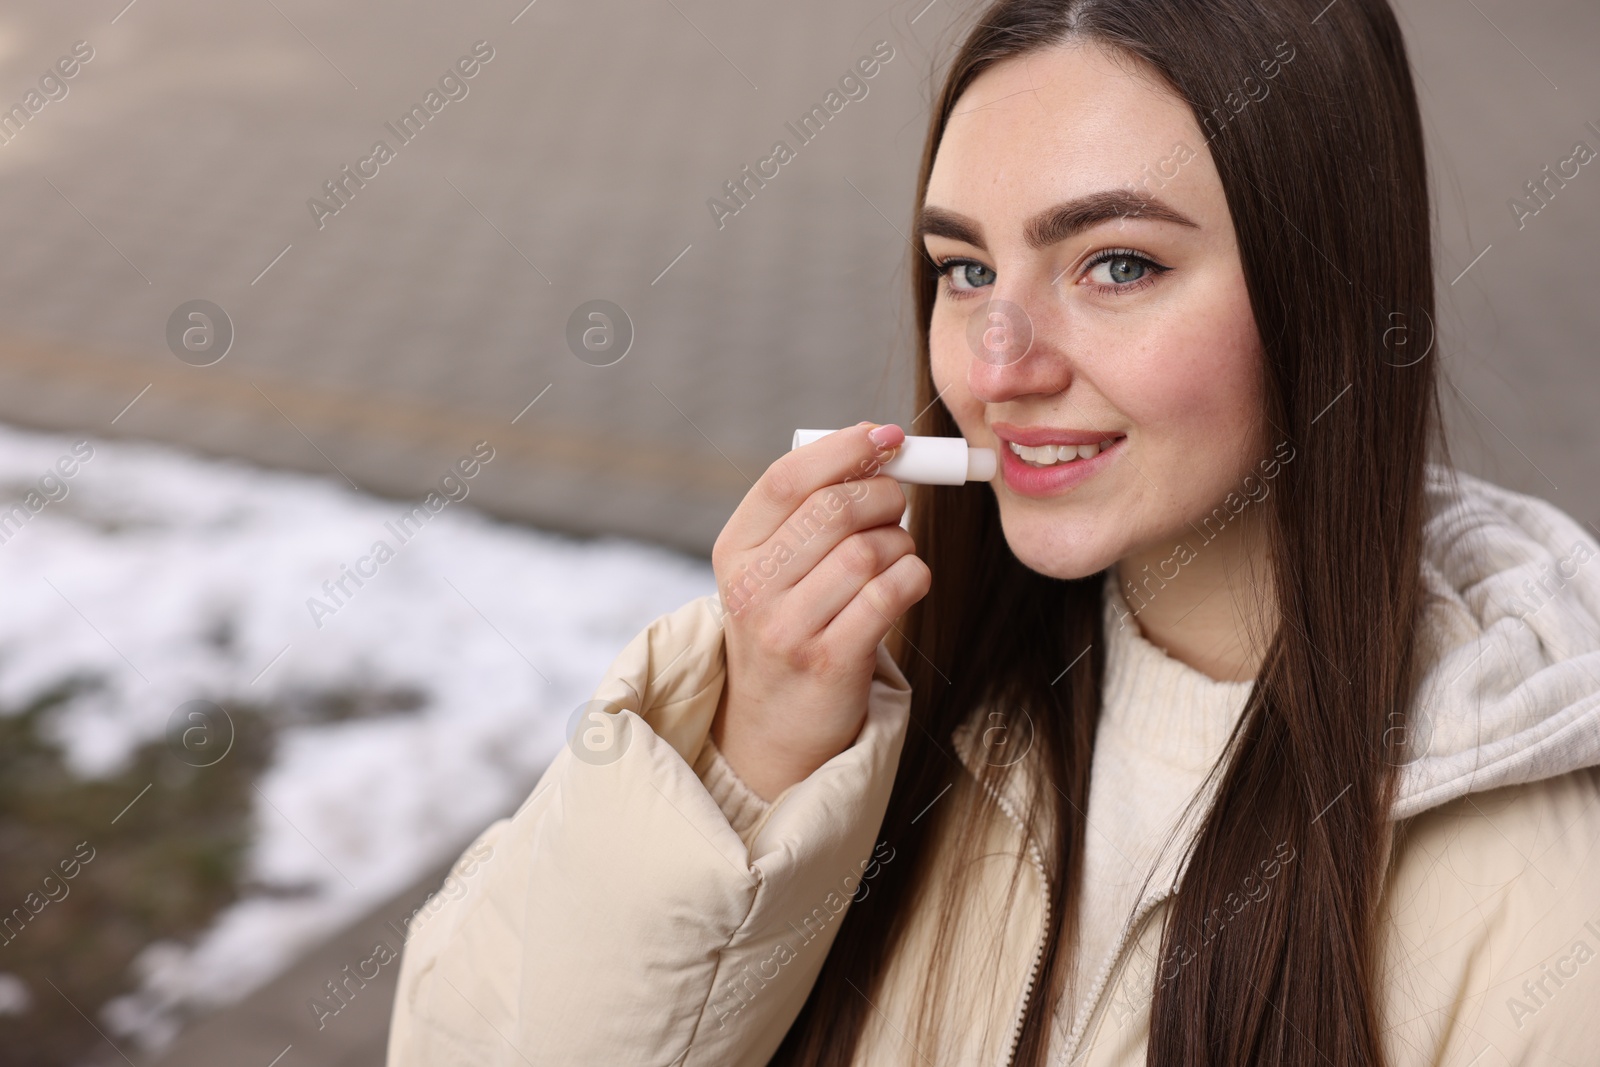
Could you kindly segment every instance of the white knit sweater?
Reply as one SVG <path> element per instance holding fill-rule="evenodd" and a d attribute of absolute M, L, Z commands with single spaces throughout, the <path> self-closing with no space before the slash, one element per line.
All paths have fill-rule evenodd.
<path fill-rule="evenodd" d="M 1134 616 L 1118 588 L 1113 569 L 1105 581 L 1103 630 L 1107 643 L 1101 714 L 1093 754 L 1073 985 L 1054 1015 L 1053 1051 L 1059 1051 L 1080 1011 L 1087 1010 L 1092 979 L 1110 956 L 1163 846 L 1167 846 L 1185 809 L 1221 753 L 1255 682 L 1219 682 L 1171 657 L 1141 634 Z M 1196 826 L 1204 811 L 1190 812 L 1190 828 Z M 1176 835 L 1176 847 L 1181 847 L 1187 835 Z"/>

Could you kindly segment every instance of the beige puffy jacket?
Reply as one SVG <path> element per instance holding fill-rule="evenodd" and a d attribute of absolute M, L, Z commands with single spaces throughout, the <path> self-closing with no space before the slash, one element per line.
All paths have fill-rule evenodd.
<path fill-rule="evenodd" d="M 706 739 L 725 678 L 720 617 L 708 597 L 656 620 L 621 652 L 595 694 L 615 714 L 605 758 L 563 748 L 522 808 L 481 835 L 467 890 L 408 939 L 393 1016 L 387 1067 L 544 1064 L 761 1065 L 768 1060 L 808 996 L 849 900 L 895 855 L 878 836 L 908 719 L 909 687 L 882 647 L 864 726 L 854 744 L 768 805 L 742 785 Z M 1461 475 L 1459 490 L 1434 469 L 1423 571 L 1432 599 L 1422 644 L 1425 669 L 1412 718 L 1420 749 L 1403 770 L 1384 908 L 1383 1021 L 1391 1065 L 1600 1065 L 1600 549 L 1584 529 L 1552 505 Z M 1012 863 L 986 863 L 970 905 L 972 983 L 946 1007 L 937 1044 L 912 1048 L 906 1039 L 929 943 L 927 923 L 915 920 L 872 1011 L 857 1064 L 1005 1064 L 1032 987 L 1047 901 L 1039 867 L 1027 862 L 1013 909 L 991 912 L 1006 891 Z M 1164 907 L 1182 869 L 1165 863 L 1091 983 L 1088 1006 L 1072 1024 L 1061 1062 L 1102 1067 L 1143 1064 Z M 1020 773 L 990 806 L 989 852 L 1016 857 L 1022 837 L 1012 812 L 1026 785 Z M 973 778 L 959 780 L 945 803 L 981 803 Z M 953 739 L 968 767 L 976 766 L 970 729 Z"/>

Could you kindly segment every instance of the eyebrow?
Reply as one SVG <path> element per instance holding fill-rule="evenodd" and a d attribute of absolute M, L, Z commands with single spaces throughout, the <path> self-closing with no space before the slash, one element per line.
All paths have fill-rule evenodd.
<path fill-rule="evenodd" d="M 1145 197 L 1123 190 L 1109 190 L 1089 194 L 1051 207 L 1030 218 L 1022 231 L 1029 246 L 1036 250 L 1041 250 L 1092 226 L 1114 219 L 1137 218 L 1199 228 L 1199 224 L 1155 197 Z M 974 221 L 956 212 L 934 206 L 924 206 L 919 214 L 916 228 L 919 237 L 938 236 L 960 241 L 987 251 L 980 226 Z"/>

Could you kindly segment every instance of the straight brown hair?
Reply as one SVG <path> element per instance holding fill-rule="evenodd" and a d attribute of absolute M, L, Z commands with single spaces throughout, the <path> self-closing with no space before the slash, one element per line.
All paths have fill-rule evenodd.
<path fill-rule="evenodd" d="M 1001 0 L 985 7 L 955 56 L 934 104 L 915 201 L 920 211 L 942 132 L 959 97 L 985 69 L 1033 51 L 1076 41 L 1105 48 L 1156 74 L 1193 110 L 1225 190 L 1264 356 L 1264 433 L 1294 448 L 1261 512 L 1277 624 L 1250 698 L 1217 771 L 1216 790 L 1165 918 L 1160 959 L 1195 952 L 1154 990 L 1147 1058 L 1153 1064 L 1381 1065 L 1377 918 L 1390 845 L 1388 816 L 1412 693 L 1413 637 L 1421 600 L 1419 565 L 1428 449 L 1442 450 L 1432 333 L 1434 303 L 1428 191 L 1420 116 L 1401 32 L 1386 0 Z M 1044 1067 L 1052 1011 L 1070 971 L 1093 741 L 1105 664 L 1100 575 L 1064 582 L 1028 570 L 1008 549 L 990 487 L 915 487 L 912 533 L 933 575 L 931 591 L 904 619 L 896 659 L 913 687 L 911 718 L 881 834 L 899 856 L 847 913 L 813 990 L 772 1063 L 849 1065 L 910 912 L 948 870 L 931 846 L 951 829 L 960 855 L 992 812 L 984 800 L 919 821 L 917 817 L 963 768 L 952 752 L 951 731 L 983 710 L 1030 732 L 1037 791 L 1023 822 L 1048 859 L 1050 905 L 1040 971 L 1016 1041 L 1014 1063 Z M 918 337 L 916 434 L 959 435 L 931 380 L 928 334 L 938 275 L 919 246 L 910 261 Z M 1249 917 L 1213 940 L 1193 936 L 1282 841 L 1297 853 Z M 947 909 L 940 917 L 932 983 L 947 982 L 952 931 L 963 917 Z M 1252 87 L 1285 43 L 1294 51 L 1261 98 Z M 980 770 L 982 784 L 996 785 L 1010 769 L 995 759 Z M 928 997 L 909 1041 L 932 1025 Z M 1055 685 L 1069 659 L 1090 651 Z"/>

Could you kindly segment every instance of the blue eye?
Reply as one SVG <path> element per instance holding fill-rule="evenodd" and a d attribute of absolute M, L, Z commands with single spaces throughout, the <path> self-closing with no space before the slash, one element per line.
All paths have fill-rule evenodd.
<path fill-rule="evenodd" d="M 1132 287 L 1141 282 L 1146 282 L 1168 269 L 1143 256 L 1128 249 L 1111 249 L 1100 253 L 1091 260 L 1085 275 L 1091 282 L 1107 289 Z"/>
<path fill-rule="evenodd" d="M 937 262 L 936 266 L 941 275 L 945 278 L 950 289 L 957 292 L 968 291 L 993 284 L 995 277 L 995 271 L 975 261 L 965 259 L 951 258 Z"/>
<path fill-rule="evenodd" d="M 1120 256 L 1114 259 L 1107 260 L 1096 266 L 1105 266 L 1109 282 L 1124 283 L 1136 281 L 1143 277 L 1147 268 L 1145 263 L 1133 257 Z"/>

